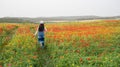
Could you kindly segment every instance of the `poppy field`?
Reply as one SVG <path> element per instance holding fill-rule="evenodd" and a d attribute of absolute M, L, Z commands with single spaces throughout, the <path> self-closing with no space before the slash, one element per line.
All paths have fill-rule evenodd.
<path fill-rule="evenodd" d="M 86 21 L 70 22 L 50 23 L 51 22 L 45 23 L 45 28 L 46 26 L 47 30 L 45 33 L 45 47 L 44 49 L 40 48 L 40 44 L 38 43 L 37 36 L 34 36 L 35 31 L 37 27 L 40 24 L 30 23 L 0 23 L 0 67 L 120 67 L 120 20 L 98 20 L 94 21 Z"/>

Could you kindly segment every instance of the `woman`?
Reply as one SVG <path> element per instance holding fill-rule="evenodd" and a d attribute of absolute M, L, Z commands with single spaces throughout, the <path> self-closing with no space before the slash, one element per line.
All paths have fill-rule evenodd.
<path fill-rule="evenodd" d="M 38 41 L 43 49 L 44 47 L 44 32 L 47 31 L 46 26 L 45 28 L 44 23 L 45 22 L 41 21 L 40 22 L 39 26 L 38 26 L 36 31 L 34 35 L 36 36 L 37 32 L 38 34 Z"/>

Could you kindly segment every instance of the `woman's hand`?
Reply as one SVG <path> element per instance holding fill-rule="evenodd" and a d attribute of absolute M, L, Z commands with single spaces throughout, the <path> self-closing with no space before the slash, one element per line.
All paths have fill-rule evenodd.
<path fill-rule="evenodd" d="M 47 28 L 45 26 L 45 32 L 47 32 Z"/>
<path fill-rule="evenodd" d="M 38 32 L 37 30 L 34 34 L 35 37 Z"/>

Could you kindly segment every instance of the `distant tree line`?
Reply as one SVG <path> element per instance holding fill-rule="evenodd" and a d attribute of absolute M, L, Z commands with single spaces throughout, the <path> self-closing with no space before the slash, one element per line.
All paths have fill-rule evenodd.
<path fill-rule="evenodd" d="M 35 18 L 23 17 L 6 17 L 0 18 L 0 23 L 35 23 L 41 21 L 41 20 L 49 22 L 52 21 L 75 21 L 88 20 L 102 19 L 120 19 L 120 16 L 106 17 L 92 16 L 65 16 L 67 17 L 62 16 L 60 17 L 39 17 Z"/>
<path fill-rule="evenodd" d="M 0 23 L 23 23 L 28 22 L 29 24 L 30 21 L 19 19 L 21 18 L 0 18 Z"/>

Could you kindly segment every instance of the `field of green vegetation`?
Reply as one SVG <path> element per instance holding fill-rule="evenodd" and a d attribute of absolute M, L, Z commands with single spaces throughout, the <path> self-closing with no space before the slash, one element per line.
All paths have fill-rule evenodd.
<path fill-rule="evenodd" d="M 36 36 L 32 35 L 34 34 L 36 29 L 39 24 L 29 23 L 22 24 L 14 23 L 0 23 L 0 67 L 120 67 L 120 20 L 97 20 L 99 21 L 83 22 L 77 22 L 49 23 L 45 23 L 45 25 L 48 31 L 46 32 L 45 33 L 45 48 L 43 49 L 41 49 Z"/>

